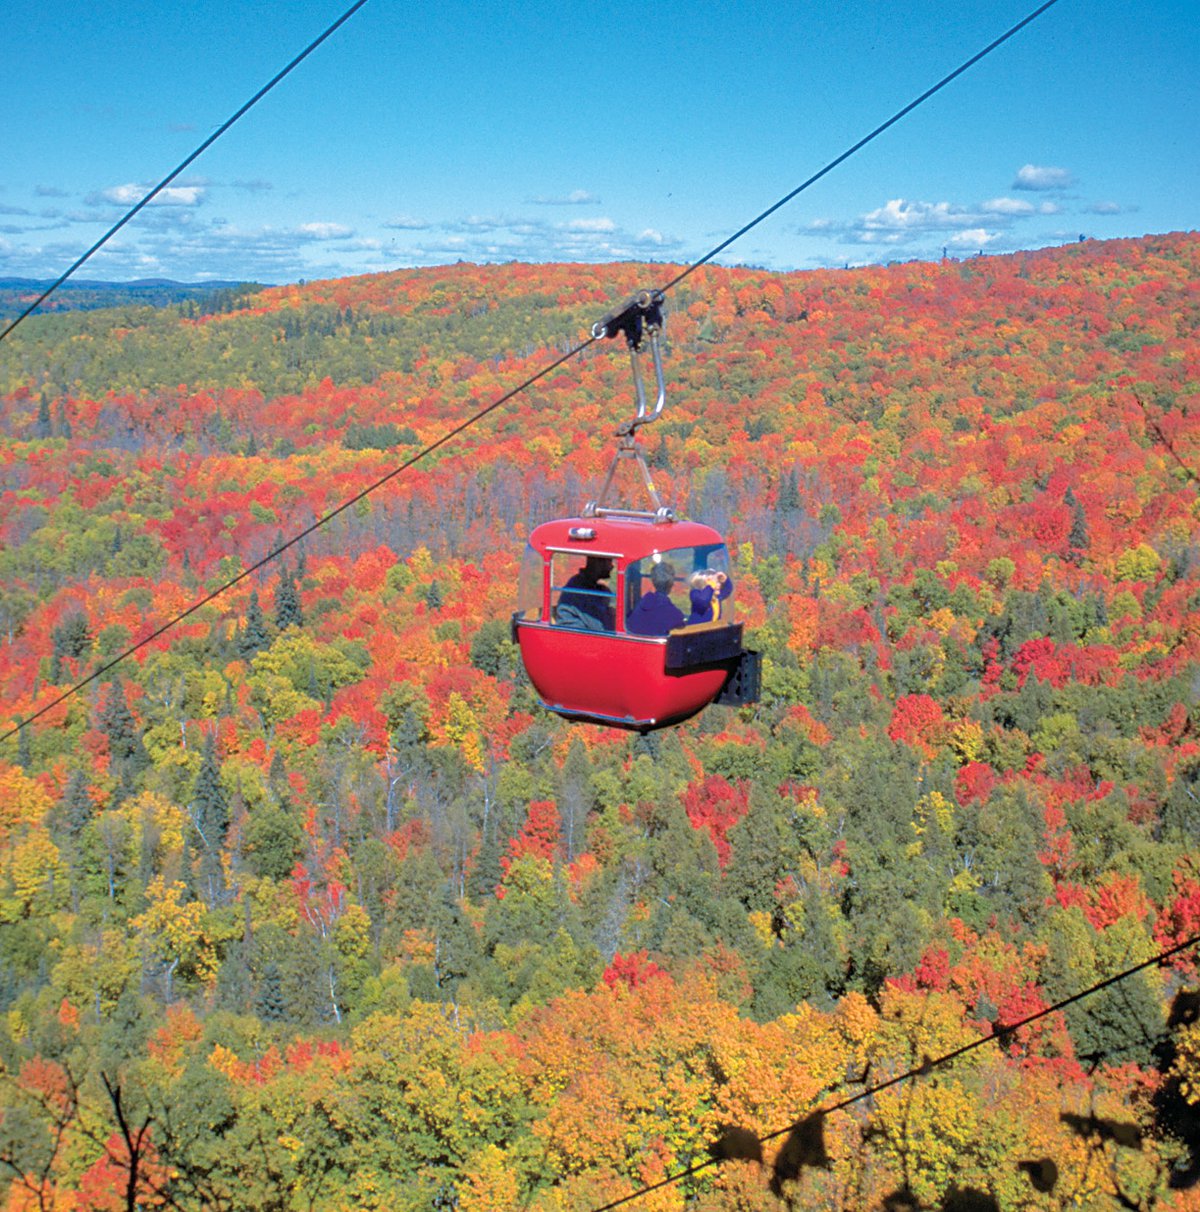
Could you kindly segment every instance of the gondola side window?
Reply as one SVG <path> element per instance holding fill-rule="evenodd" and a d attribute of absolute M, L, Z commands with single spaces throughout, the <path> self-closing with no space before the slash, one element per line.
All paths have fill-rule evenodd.
<path fill-rule="evenodd" d="M 557 552 L 552 555 L 550 569 L 551 619 L 558 626 L 584 631 L 611 632 L 615 629 L 616 581 L 615 561 L 611 556 Z"/>
<path fill-rule="evenodd" d="M 518 582 L 517 613 L 520 620 L 535 621 L 542 619 L 543 615 L 545 576 L 545 560 L 541 553 L 528 544 L 523 555 Z"/>

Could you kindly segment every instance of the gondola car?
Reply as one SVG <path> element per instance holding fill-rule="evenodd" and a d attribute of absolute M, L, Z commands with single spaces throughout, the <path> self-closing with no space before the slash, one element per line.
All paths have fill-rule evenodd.
<path fill-rule="evenodd" d="M 734 619 L 734 587 L 725 543 L 718 531 L 698 522 L 679 520 L 658 498 L 636 437 L 637 429 L 660 415 L 665 397 L 660 348 L 661 297 L 646 291 L 593 328 L 596 337 L 625 333 L 631 351 L 638 407 L 636 417 L 617 431 L 621 441 L 599 501 L 587 505 L 580 516 L 544 522 L 531 533 L 522 566 L 513 630 L 527 672 L 545 707 L 569 719 L 646 732 L 686 720 L 714 701 L 735 705 L 757 700 L 759 680 L 758 654 L 743 649 L 742 625 Z M 653 506 L 650 511 L 606 506 L 605 502 L 622 459 L 636 462 Z M 659 392 L 653 409 L 647 406 L 637 358 L 643 336 L 649 334 Z"/>

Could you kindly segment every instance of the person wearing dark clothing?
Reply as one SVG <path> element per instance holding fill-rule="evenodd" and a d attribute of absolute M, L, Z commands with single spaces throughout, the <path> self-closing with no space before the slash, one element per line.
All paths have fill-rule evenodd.
<path fill-rule="evenodd" d="M 683 625 L 684 615 L 670 598 L 669 593 L 674 581 L 674 567 L 668 563 L 663 562 L 654 565 L 650 574 L 650 579 L 655 591 L 642 596 L 627 618 L 626 629 L 633 634 L 647 636 L 665 635 L 673 629 Z"/>
<path fill-rule="evenodd" d="M 587 629 L 612 631 L 615 627 L 615 615 L 609 587 L 605 582 L 612 572 L 612 558 L 588 555 L 584 566 L 567 581 L 557 605 L 557 621 L 564 625 Z"/>
<path fill-rule="evenodd" d="M 715 617 L 720 617 L 721 603 L 731 595 L 733 587 L 731 579 L 723 572 L 702 569 L 692 574 L 689 580 L 691 611 L 686 621 L 687 626 L 711 622 L 714 618 L 714 597 L 716 600 Z"/>

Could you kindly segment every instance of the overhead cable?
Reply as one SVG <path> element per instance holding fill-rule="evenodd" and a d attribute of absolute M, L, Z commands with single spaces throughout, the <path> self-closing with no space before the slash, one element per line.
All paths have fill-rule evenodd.
<path fill-rule="evenodd" d="M 1119 983 L 1149 968 L 1157 966 L 1176 955 L 1200 944 L 1199 933 L 1157 954 L 1151 958 L 1096 983 L 1018 1021 L 994 1028 L 992 1032 L 935 1058 L 925 1060 L 919 1065 L 828 1106 L 816 1109 L 801 1119 L 753 1139 L 758 1145 L 768 1143 L 879 1094 L 898 1085 L 926 1075 L 970 1053 L 993 1043 L 1003 1041 L 1022 1029 Z M 718 1165 L 721 1159 L 714 1156 L 596 1208 L 591 1212 L 610 1212 Z"/>
<path fill-rule="evenodd" d="M 595 336 L 588 338 L 442 436 L 432 444 L 331 511 L 253 565 L 145 637 L 74 686 L 0 736 L 1 743 L 93 681 L 259 569 L 426 456 L 595 343 Z M 931 87 L 762 213 L 670 280 L 660 291 L 666 293 L 741 237 L 944 87 L 996 49 L 1058 1 L 1048 0 Z M 360 0 L 221 128 L 153 192 L 158 192 L 260 97 L 367 1 Z M 5 331 L 5 335 L 35 307 L 35 303 Z M 154 195 L 150 194 L 122 222 L 126 221 Z M 63 281 L 91 252 L 87 253 L 59 282 Z"/>
<path fill-rule="evenodd" d="M 1047 0 L 1043 4 L 902 108 L 803 182 L 720 243 L 698 260 L 692 263 L 660 289 L 665 293 L 681 283 L 694 272 L 841 164 L 1023 29 L 1059 1 Z"/>
<path fill-rule="evenodd" d="M 189 155 L 143 197 L 61 275 L 0 332 L 0 341 L 7 337 L 17 326 L 43 303 L 87 261 L 146 206 L 165 189 L 236 122 L 361 8 L 366 4 L 368 0 L 357 0 L 351 6 L 211 134 Z"/>
<path fill-rule="evenodd" d="M 396 467 L 317 519 L 307 527 L 234 577 L 230 579 L 135 643 L 0 736 L 3 742 L 95 681 L 178 624 L 271 562 L 282 554 L 429 455 L 595 342 L 597 338 L 589 337 L 453 428 Z"/>

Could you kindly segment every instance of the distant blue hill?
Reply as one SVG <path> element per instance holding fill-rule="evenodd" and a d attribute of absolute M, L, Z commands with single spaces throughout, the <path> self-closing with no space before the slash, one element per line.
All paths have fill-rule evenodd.
<path fill-rule="evenodd" d="M 219 299 L 223 300 L 259 289 L 258 283 L 232 281 L 214 281 L 198 283 L 184 283 L 166 279 L 155 278 L 121 282 L 69 280 L 57 289 L 35 314 L 104 308 L 131 305 L 165 306 L 191 300 L 201 305 Z M 51 284 L 51 280 L 0 276 L 0 317 L 16 315 Z"/>

